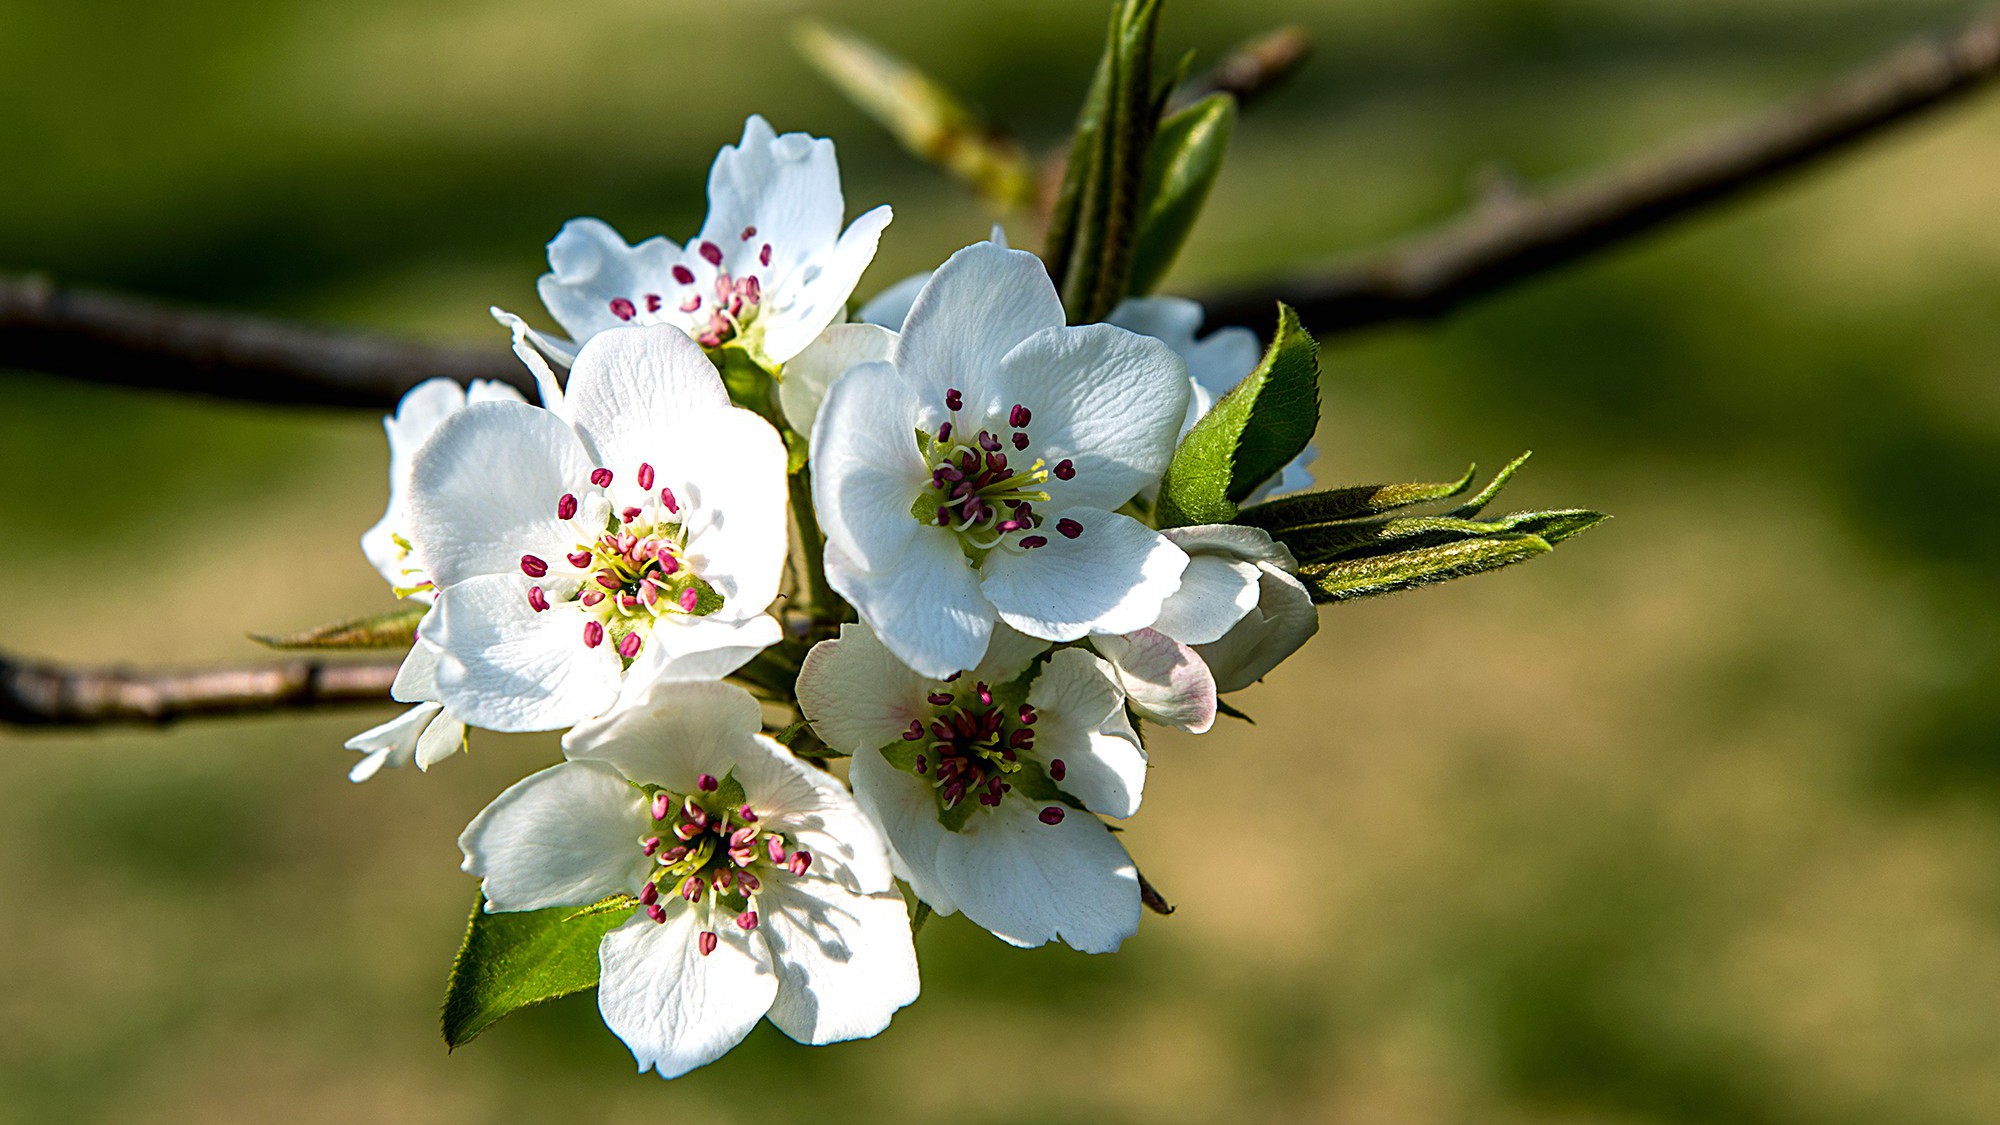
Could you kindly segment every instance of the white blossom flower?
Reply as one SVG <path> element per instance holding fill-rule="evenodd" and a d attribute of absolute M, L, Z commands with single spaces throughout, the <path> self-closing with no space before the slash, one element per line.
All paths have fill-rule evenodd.
<path fill-rule="evenodd" d="M 910 670 L 864 625 L 846 625 L 836 641 L 821 642 L 809 653 L 797 684 L 800 706 L 823 741 L 853 755 L 850 776 L 856 800 L 887 836 L 897 870 L 921 899 L 942 915 L 959 912 L 1009 943 L 1028 948 L 1059 939 L 1084 952 L 1110 952 L 1137 930 L 1140 906 L 1136 871 L 1123 847 L 1096 814 L 1124 819 L 1139 808 L 1147 765 L 1117 683 L 1105 663 L 1079 647 L 1057 651 L 1042 664 L 1022 695 L 1019 680 L 1048 645 L 1001 625 L 978 669 L 944 681 Z"/>
<path fill-rule="evenodd" d="M 1245 328 L 1227 327 L 1196 339 L 1205 314 L 1198 302 L 1176 297 L 1136 297 L 1121 302 L 1106 318 L 1106 322 L 1165 342 L 1186 363 L 1190 381 L 1190 398 L 1179 436 L 1184 436 L 1221 398 L 1259 365 L 1262 350 L 1255 333 Z M 858 312 L 859 321 L 898 332 L 929 275 L 917 274 L 893 284 L 864 305 Z M 1256 503 L 1275 495 L 1305 490 L 1315 482 L 1309 470 L 1318 453 L 1310 443 L 1301 454 L 1254 490 L 1243 503 Z"/>
<path fill-rule="evenodd" d="M 569 761 L 533 775 L 504 792 L 468 826 L 459 841 L 466 871 L 481 877 L 489 912 L 590 905 L 619 894 L 637 896 L 632 917 L 602 940 L 599 1006 L 605 1022 L 631 1049 L 640 1067 L 670 1079 L 724 1055 L 764 1016 L 800 1043 L 820 1044 L 875 1035 L 919 993 L 918 970 L 903 898 L 895 891 L 883 841 L 838 780 L 801 762 L 760 731 L 760 706 L 738 687 L 714 683 L 658 686 L 635 707 L 579 727 L 563 740 Z"/>
<path fill-rule="evenodd" d="M 777 135 L 761 116 L 748 118 L 740 142 L 718 152 L 708 182 L 709 214 L 696 240 L 684 248 L 660 236 L 630 246 L 610 225 L 593 218 L 572 219 L 547 246 L 551 272 L 539 278 L 538 289 L 547 309 L 572 339 L 564 340 L 530 332 L 530 339 L 559 362 L 571 363 L 579 346 L 597 332 L 624 324 L 671 324 L 710 348 L 739 343 L 770 366 L 788 361 L 845 314 L 846 301 L 871 260 L 893 212 L 886 204 L 867 212 L 842 231 L 844 203 L 833 142 L 800 133 Z"/>
<path fill-rule="evenodd" d="M 1179 590 L 1167 600 L 1152 627 L 1125 635 L 1092 637 L 1091 643 L 1112 665 L 1135 710 L 1143 716 L 1196 734 L 1208 730 L 1216 715 L 1218 694 L 1237 691 L 1261 679 L 1317 632 L 1319 618 L 1309 592 L 1296 576 L 1297 565 L 1289 550 L 1260 529 L 1235 525 L 1203 525 L 1170 529 L 1163 533 L 1186 551 L 1191 559 Z"/>
<path fill-rule="evenodd" d="M 442 652 L 436 677 L 443 701 L 467 723 L 512 731 L 560 728 L 604 712 L 657 681 L 713 679 L 731 672 L 781 635 L 766 611 L 776 596 L 787 552 L 785 450 L 776 432 L 756 414 L 731 406 L 716 369 L 687 335 L 660 326 L 610 329 L 592 338 L 576 359 L 560 414 L 520 403 L 485 403 L 446 418 L 412 463 L 410 514 L 418 561 L 439 586 L 437 609 L 422 631 Z"/>
<path fill-rule="evenodd" d="M 828 537 L 825 559 L 828 579 L 899 658 L 921 672 L 939 677 L 977 664 L 997 618 L 1034 637 L 1067 642 L 1095 632 L 1126 633 L 1150 625 L 1187 564 L 1184 553 L 1156 531 L 1115 511 L 1165 470 L 1189 394 L 1184 364 L 1162 343 L 1107 325 L 1067 327 L 1059 299 L 1039 258 L 982 242 L 955 253 L 925 286 L 887 360 L 853 366 L 831 384 L 812 433 L 815 508 Z"/>
<path fill-rule="evenodd" d="M 496 381 L 475 380 L 466 388 L 449 379 L 431 378 L 405 393 L 394 414 L 383 418 L 390 454 L 390 497 L 382 518 L 361 537 L 362 551 L 397 593 L 429 604 L 434 598 L 433 584 L 414 559 L 408 515 L 409 466 L 414 453 L 444 419 L 472 404 L 493 401 L 524 401 L 513 387 Z M 346 747 L 365 754 L 348 775 L 356 783 L 370 779 L 385 766 L 400 767 L 414 762 L 423 770 L 464 746 L 466 725 L 443 707 L 435 689 L 436 648 L 417 640 L 392 686 L 392 699 L 417 704 L 395 718 L 347 740 Z"/>

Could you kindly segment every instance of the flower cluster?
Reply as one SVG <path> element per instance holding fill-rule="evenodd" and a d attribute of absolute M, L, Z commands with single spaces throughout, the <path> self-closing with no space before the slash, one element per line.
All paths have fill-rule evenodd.
<path fill-rule="evenodd" d="M 919 992 L 912 918 L 958 913 L 1010 944 L 1112 952 L 1139 928 L 1142 883 L 1109 821 L 1138 812 L 1149 766 L 1141 722 L 1207 731 L 1225 694 L 1262 678 L 1316 631 L 1314 604 L 1287 547 L 1251 525 L 1159 526 L 1153 500 L 1185 434 L 1260 361 L 1257 340 L 1239 328 L 1198 338 L 1202 310 L 1181 299 L 1132 298 L 1102 323 L 1072 324 L 1043 261 L 995 240 L 964 247 L 930 273 L 895 285 L 849 320 L 851 297 L 891 216 L 880 206 L 847 225 L 833 144 L 753 119 L 713 163 L 707 222 L 687 246 L 656 237 L 632 244 L 594 218 L 570 221 L 551 242 L 539 291 L 562 335 L 496 309 L 539 393 L 533 404 L 507 386 L 423 383 L 388 421 L 392 499 L 363 550 L 421 621 L 393 694 L 413 709 L 353 740 L 355 781 L 412 761 L 425 770 L 465 745 L 466 730 L 562 731 L 563 760 L 501 793 L 459 838 L 488 915 L 530 911 L 554 926 L 598 925 L 598 1005 L 644 1068 L 670 1078 L 721 1056 L 764 1017 L 801 1043 L 875 1035 Z M 1255 486 L 1256 497 L 1310 483 L 1297 462 Z"/>

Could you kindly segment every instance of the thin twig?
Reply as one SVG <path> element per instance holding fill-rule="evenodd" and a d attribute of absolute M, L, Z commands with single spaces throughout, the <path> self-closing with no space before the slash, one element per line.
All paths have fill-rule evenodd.
<path fill-rule="evenodd" d="M 1541 196 L 1495 197 L 1461 219 L 1347 267 L 1228 295 L 1210 303 L 1210 322 L 1269 328 L 1274 297 L 1294 305 L 1308 326 L 1323 334 L 1399 321 L 1439 317 L 1475 298 L 1645 234 L 1691 212 L 1705 209 L 1835 154 L 1900 122 L 1968 94 L 2000 75 L 2000 14 L 1987 14 L 1950 37 L 1908 46 L 1800 101 L 1728 131 L 1655 155 L 1643 156 L 1603 174 Z"/>
<path fill-rule="evenodd" d="M 119 668 L 76 668 L 44 663 L 24 663 L 0 654 L 0 726 L 77 727 L 130 723 L 162 725 L 186 717 L 306 710 L 332 704 L 386 703 L 399 662 L 348 663 L 302 660 L 255 668 L 226 668 L 180 672 L 140 672 Z"/>
<path fill-rule="evenodd" d="M 476 378 L 503 380 L 532 393 L 529 375 L 503 346 L 469 349 L 409 343 L 386 337 L 184 307 L 99 291 L 59 287 L 41 276 L 0 277 L 0 365 L 103 383 L 288 405 L 390 408 L 410 386 L 437 375 L 465 382 Z"/>

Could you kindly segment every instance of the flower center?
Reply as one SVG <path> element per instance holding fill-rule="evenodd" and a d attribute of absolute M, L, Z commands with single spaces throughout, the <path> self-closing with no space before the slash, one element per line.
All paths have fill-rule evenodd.
<path fill-rule="evenodd" d="M 981 681 L 969 691 L 933 691 L 926 699 L 935 710 L 929 724 L 915 718 L 903 735 L 904 742 L 919 744 L 911 761 L 908 749 L 901 756 L 907 769 L 931 781 L 942 811 L 958 810 L 969 795 L 981 806 L 997 808 L 1020 781 L 1033 790 L 1044 789 L 1039 763 L 1023 756 L 1033 751 L 1037 710 L 1024 702 L 1014 709 L 997 702 L 989 685 Z M 1052 825 L 1062 822 L 1066 812 L 1060 805 L 1048 805 L 1038 814 L 1043 822 Z M 1047 762 L 1047 780 L 1060 783 L 1066 775 L 1066 765 L 1060 758 Z"/>
<path fill-rule="evenodd" d="M 555 504 L 557 518 L 570 521 L 594 505 L 606 510 L 605 530 L 566 555 L 566 561 L 585 576 L 568 591 L 538 584 L 530 588 L 527 601 L 536 613 L 546 611 L 553 604 L 573 604 L 584 611 L 583 643 L 592 649 L 608 642 L 626 663 L 638 656 L 653 625 L 662 618 L 705 616 L 723 607 L 723 596 L 698 575 L 686 556 L 687 531 L 677 499 L 669 486 L 655 489 L 655 472 L 650 464 L 640 464 L 636 477 L 646 496 L 642 504 L 618 508 L 608 491 L 615 476 L 609 468 L 597 468 L 576 493 L 564 493 Z M 549 574 L 547 561 L 525 554 L 520 565 L 529 577 L 539 579 Z"/>
<path fill-rule="evenodd" d="M 720 780 L 706 773 L 697 780 L 697 792 L 681 795 L 657 786 L 647 786 L 652 830 L 637 842 L 656 865 L 638 896 L 643 909 L 656 924 L 667 921 L 661 897 L 679 895 L 693 910 L 704 911 L 707 923 L 697 940 L 699 952 L 706 957 L 720 941 L 711 924 L 718 909 L 746 932 L 760 925 L 756 899 L 766 879 L 787 875 L 803 878 L 814 859 L 805 849 L 789 849 L 782 833 L 767 829 L 733 777 Z"/>
<path fill-rule="evenodd" d="M 710 292 L 704 293 L 698 285 L 695 272 L 686 265 L 676 264 L 670 272 L 677 291 L 668 295 L 654 292 L 611 298 L 608 309 L 622 321 L 650 324 L 663 322 L 669 303 L 684 319 L 694 322 L 686 328 L 704 348 L 716 349 L 745 335 L 763 300 L 763 280 L 758 270 L 768 270 L 774 258 L 771 243 L 762 242 L 756 258 L 757 268 L 738 279 L 723 265 L 725 258 L 722 248 L 712 241 L 702 241 L 696 249 L 701 258 L 717 270 Z M 740 241 L 748 243 L 757 236 L 757 227 L 749 226 L 740 233 Z"/>
<path fill-rule="evenodd" d="M 1013 404 L 1005 425 L 976 430 L 962 422 L 963 396 L 958 389 L 948 389 L 944 402 L 951 417 L 940 424 L 935 434 L 920 431 L 917 436 L 926 463 L 931 466 L 930 482 L 917 496 L 910 511 L 917 520 L 957 532 L 967 556 L 977 561 L 994 548 L 1020 552 L 1045 547 L 1049 541 L 1042 529 L 1045 519 L 1033 506 L 1051 499 L 1045 488 L 1051 477 L 1067 482 L 1077 475 L 1073 461 L 1064 458 L 1052 467 L 1030 452 L 1033 442 L 1028 430 L 1033 414 L 1026 405 Z M 1081 536 L 1083 527 L 1073 519 L 1057 519 L 1056 532 L 1071 540 Z"/>

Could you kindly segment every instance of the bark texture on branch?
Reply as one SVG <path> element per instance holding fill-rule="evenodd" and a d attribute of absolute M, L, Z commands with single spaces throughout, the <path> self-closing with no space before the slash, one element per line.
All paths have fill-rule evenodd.
<path fill-rule="evenodd" d="M 532 393 L 532 383 L 523 367 L 500 343 L 489 349 L 468 349 L 412 343 L 381 336 L 190 308 L 88 289 L 68 289 L 36 276 L 0 277 L 0 365 L 109 384 L 287 405 L 391 408 L 408 388 L 430 377 L 445 376 L 464 382 L 477 378 L 502 380 Z"/>
<path fill-rule="evenodd" d="M 1602 174 L 1539 196 L 1500 196 L 1428 234 L 1342 268 L 1220 297 L 1210 304 L 1210 322 L 1269 330 L 1274 298 L 1294 305 L 1307 325 L 1321 335 L 1447 314 L 1465 302 L 1650 232 L 1688 213 L 1710 207 L 1851 147 L 1866 137 L 1980 88 L 2000 74 L 2000 14 L 1988 14 L 1948 38 L 1911 45 L 1811 96 L 1730 130 L 1655 154 L 1645 155 Z"/>
<path fill-rule="evenodd" d="M 18 661 L 0 653 L 0 725 L 32 727 L 82 727 L 115 724 L 166 724 L 178 719 L 208 715 L 234 715 L 310 709 L 332 704 L 385 703 L 399 663 L 334 663 L 303 659 L 262 667 L 173 672 L 138 672 L 120 668 L 76 668 Z"/>

